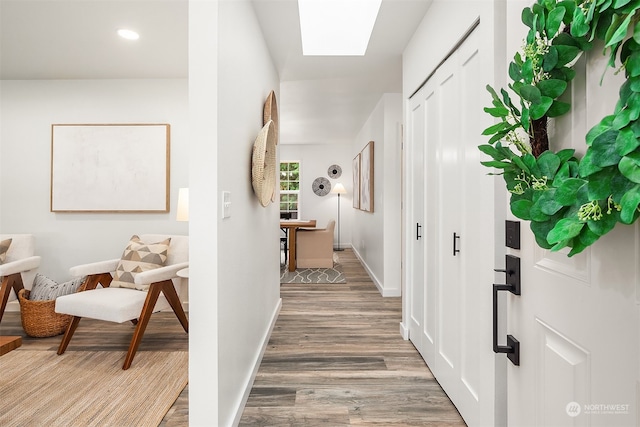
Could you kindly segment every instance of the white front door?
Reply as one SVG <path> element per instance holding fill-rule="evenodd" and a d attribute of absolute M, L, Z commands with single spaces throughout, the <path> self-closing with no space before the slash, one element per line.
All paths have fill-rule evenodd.
<path fill-rule="evenodd" d="M 476 147 L 482 143 L 481 131 L 492 122 L 482 112 L 485 91 L 478 83 L 484 74 L 479 32 L 476 28 L 408 102 L 408 152 L 411 202 L 409 224 L 423 224 L 422 240 L 407 234 L 410 271 L 414 274 L 410 279 L 410 338 L 467 423 L 471 425 L 493 425 L 495 420 L 496 357 L 491 348 L 491 286 L 494 276 L 494 183 L 480 164 L 480 152 Z"/>
<path fill-rule="evenodd" d="M 640 238 L 638 227 L 618 224 L 614 230 L 583 252 L 570 258 L 564 252 L 552 253 L 537 247 L 527 221 L 522 221 L 522 246 L 520 250 L 509 250 L 512 254 L 521 258 L 521 296 L 508 294 L 508 332 L 520 341 L 520 366 L 508 365 L 508 422 L 512 426 L 634 426 L 639 424 L 638 397 L 640 356 L 639 352 Z M 585 154 L 585 133 L 603 117 L 613 112 L 622 78 L 609 68 L 601 86 L 600 79 L 607 66 L 600 45 L 576 63 L 577 76 L 571 86 L 572 112 L 550 125 L 550 145 L 554 151 L 574 147 L 579 155 Z M 519 46 L 514 42 L 510 49 L 516 50 Z M 519 16 L 520 8 L 510 16 Z"/>

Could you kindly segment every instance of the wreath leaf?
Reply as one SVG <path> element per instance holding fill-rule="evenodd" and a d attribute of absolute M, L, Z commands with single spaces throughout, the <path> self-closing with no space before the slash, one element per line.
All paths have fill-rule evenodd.
<path fill-rule="evenodd" d="M 616 151 L 619 155 L 624 156 L 630 153 L 634 150 L 640 145 L 640 141 L 636 137 L 632 129 L 630 128 L 625 128 L 619 132 L 615 142 L 616 146 Z"/>
<path fill-rule="evenodd" d="M 618 168 L 622 174 L 624 176 L 629 180 L 635 183 L 640 184 L 640 153 L 635 152 L 623 157 L 618 164 Z"/>
<path fill-rule="evenodd" d="M 621 208 L 620 218 L 622 222 L 628 224 L 632 223 L 636 214 L 638 206 L 640 203 L 640 185 L 636 185 L 623 196 L 621 202 L 622 210 Z"/>
<path fill-rule="evenodd" d="M 574 218 L 564 218 L 559 220 L 552 230 L 547 234 L 547 241 L 551 244 L 556 244 L 570 239 L 577 236 L 586 224 L 585 223 Z"/>

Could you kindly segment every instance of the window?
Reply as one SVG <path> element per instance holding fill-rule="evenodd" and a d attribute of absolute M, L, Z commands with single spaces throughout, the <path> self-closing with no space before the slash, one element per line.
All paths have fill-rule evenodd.
<path fill-rule="evenodd" d="M 280 208 L 281 218 L 299 219 L 299 201 L 300 179 L 300 165 L 298 161 L 285 161 L 280 163 Z"/>

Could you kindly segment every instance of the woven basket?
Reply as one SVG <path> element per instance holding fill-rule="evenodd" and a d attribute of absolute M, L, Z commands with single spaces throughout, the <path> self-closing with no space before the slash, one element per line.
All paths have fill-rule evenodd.
<path fill-rule="evenodd" d="M 61 314 L 55 312 L 55 300 L 41 301 L 32 301 L 28 299 L 30 291 L 25 289 L 21 289 L 18 295 L 21 311 L 21 316 L 23 328 L 27 335 L 34 337 L 51 337 L 64 333 L 72 317 L 71 315 Z"/>

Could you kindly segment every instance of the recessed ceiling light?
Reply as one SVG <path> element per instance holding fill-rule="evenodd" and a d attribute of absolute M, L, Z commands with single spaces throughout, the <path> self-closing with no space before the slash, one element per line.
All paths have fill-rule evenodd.
<path fill-rule="evenodd" d="M 126 29 L 119 29 L 117 32 L 119 36 L 125 39 L 130 40 L 135 40 L 139 39 L 139 34 L 136 32 L 132 30 Z"/>
<path fill-rule="evenodd" d="M 374 25 L 379 11 L 382 0 L 298 0 L 303 51 L 303 55 L 334 56 L 361 56 L 365 54 Z"/>

